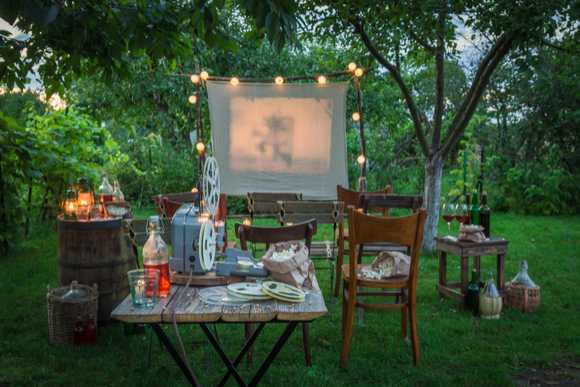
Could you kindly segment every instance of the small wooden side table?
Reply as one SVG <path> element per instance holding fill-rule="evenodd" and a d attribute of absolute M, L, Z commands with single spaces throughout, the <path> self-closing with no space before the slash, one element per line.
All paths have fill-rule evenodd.
<path fill-rule="evenodd" d="M 505 280 L 504 274 L 505 256 L 507 252 L 509 242 L 502 238 L 491 238 L 483 242 L 478 243 L 474 242 L 458 241 L 457 239 L 446 237 L 436 237 L 436 247 L 439 257 L 439 281 L 437 287 L 439 294 L 444 297 L 453 298 L 462 301 L 466 293 L 469 280 L 469 257 L 473 257 L 474 268 L 477 273 L 478 281 L 480 278 L 480 257 L 486 255 L 497 255 L 497 288 L 502 293 Z M 460 257 L 460 282 L 456 283 L 447 283 L 447 254 L 453 254 Z"/>

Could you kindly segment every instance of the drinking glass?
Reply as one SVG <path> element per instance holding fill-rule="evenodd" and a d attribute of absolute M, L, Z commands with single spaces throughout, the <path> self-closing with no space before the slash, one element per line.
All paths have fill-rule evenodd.
<path fill-rule="evenodd" d="M 128 272 L 128 279 L 132 302 L 133 306 L 140 308 L 150 309 L 154 307 L 159 296 L 159 281 L 160 271 L 155 269 L 136 269 Z"/>
<path fill-rule="evenodd" d="M 448 234 L 451 235 L 451 224 L 455 217 L 455 206 L 453 203 L 447 202 L 443 202 L 442 206 L 441 207 L 441 211 L 443 220 L 447 223 L 448 229 Z"/>
<path fill-rule="evenodd" d="M 469 211 L 467 204 L 464 201 L 460 201 L 457 206 L 456 213 L 456 218 L 460 223 L 461 225 L 469 223 L 468 222 L 469 215 L 468 211 Z"/>

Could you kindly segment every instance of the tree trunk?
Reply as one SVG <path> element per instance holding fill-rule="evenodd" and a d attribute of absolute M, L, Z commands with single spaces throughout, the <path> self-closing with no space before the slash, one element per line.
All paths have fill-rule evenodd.
<path fill-rule="evenodd" d="M 437 235 L 437 230 L 439 218 L 439 206 L 441 194 L 441 189 L 443 166 L 443 161 L 440 154 L 438 154 L 426 162 L 425 174 L 424 197 L 424 205 L 427 210 L 427 217 L 425 225 L 423 245 L 423 250 L 429 252 L 433 251 L 435 247 L 435 243 L 434 239 Z"/>

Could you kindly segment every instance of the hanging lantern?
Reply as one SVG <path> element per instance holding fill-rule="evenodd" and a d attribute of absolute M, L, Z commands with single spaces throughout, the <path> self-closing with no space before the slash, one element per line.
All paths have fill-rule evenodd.
<path fill-rule="evenodd" d="M 200 141 L 196 143 L 196 149 L 199 155 L 203 154 L 205 150 L 205 144 L 202 142 Z"/>
<path fill-rule="evenodd" d="M 356 63 L 352 62 L 350 62 L 347 67 L 349 71 L 353 72 L 354 71 L 358 68 L 357 67 Z"/>
<path fill-rule="evenodd" d="M 188 99 L 188 102 L 191 104 L 196 104 L 197 102 L 197 96 L 195 95 L 190 95 Z"/>
<path fill-rule="evenodd" d="M 326 84 L 327 82 L 327 80 L 325 76 L 324 75 L 320 75 L 319 77 L 318 75 L 317 82 L 320 84 Z"/>
<path fill-rule="evenodd" d="M 239 83 L 240 82 L 238 78 L 236 77 L 232 77 L 230 81 L 231 85 L 233 86 L 237 86 Z"/>
<path fill-rule="evenodd" d="M 191 75 L 190 79 L 193 84 L 196 84 L 200 82 L 200 76 L 198 74 L 195 74 Z"/>
<path fill-rule="evenodd" d="M 361 165 L 365 163 L 366 162 L 366 158 L 364 154 L 361 153 L 357 158 L 357 163 Z"/>
<path fill-rule="evenodd" d="M 354 74 L 357 77 L 362 77 L 364 73 L 364 71 L 361 67 L 355 69 Z"/>
<path fill-rule="evenodd" d="M 282 85 L 284 82 L 284 78 L 280 76 L 279 76 L 275 78 L 275 84 L 278 85 Z"/>
<path fill-rule="evenodd" d="M 353 121 L 357 122 L 359 121 L 361 117 L 360 118 L 360 113 L 358 112 L 354 112 L 353 111 L 352 116 Z"/>
<path fill-rule="evenodd" d="M 86 221 L 90 219 L 90 215 L 92 208 L 94 204 L 94 196 L 89 183 L 86 178 L 80 178 L 78 181 L 77 206 L 77 212 L 76 210 L 77 219 Z"/>
<path fill-rule="evenodd" d="M 208 80 L 209 76 L 208 72 L 204 70 L 205 71 L 201 71 L 200 75 L 201 79 L 205 81 Z"/>
<path fill-rule="evenodd" d="M 71 220 L 76 220 L 77 216 L 76 217 L 77 207 L 77 193 L 74 189 L 72 185 L 66 190 L 65 197 L 63 204 L 63 213 L 64 219 Z"/>

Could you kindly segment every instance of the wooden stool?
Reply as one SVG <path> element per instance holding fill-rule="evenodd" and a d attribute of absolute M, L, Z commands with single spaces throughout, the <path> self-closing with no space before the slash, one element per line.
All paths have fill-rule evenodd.
<path fill-rule="evenodd" d="M 473 257 L 474 270 L 476 270 L 478 281 L 480 278 L 480 257 L 486 255 L 497 255 L 497 279 L 496 283 L 499 291 L 503 291 L 505 279 L 504 274 L 505 257 L 509 242 L 501 238 L 492 238 L 480 243 L 460 241 L 446 237 L 436 237 L 436 247 L 439 257 L 439 281 L 437 287 L 440 296 L 456 299 L 462 301 L 466 295 L 469 279 L 469 257 Z M 448 283 L 446 278 L 447 274 L 447 253 L 456 255 L 460 257 L 460 282 L 456 283 Z"/>

